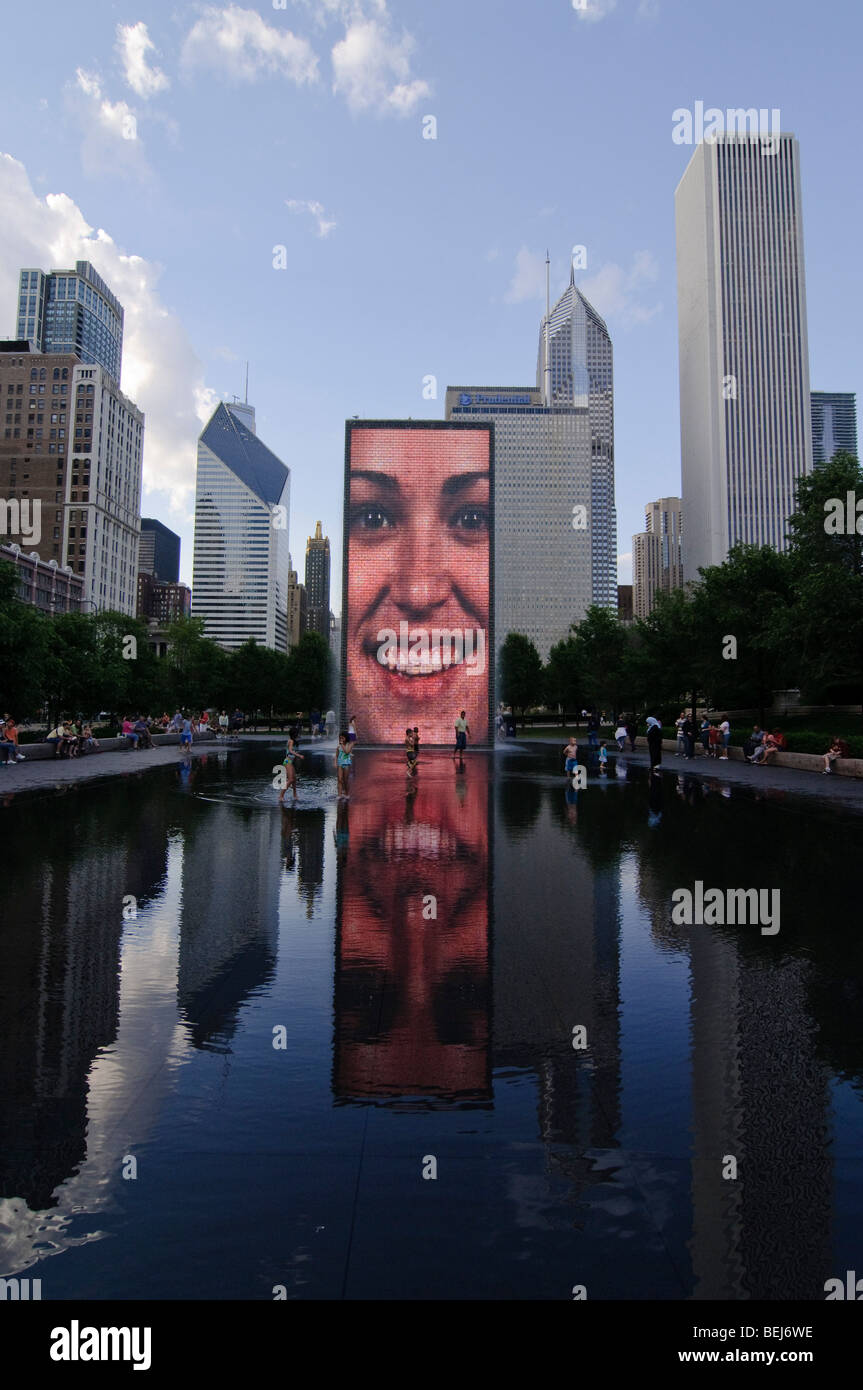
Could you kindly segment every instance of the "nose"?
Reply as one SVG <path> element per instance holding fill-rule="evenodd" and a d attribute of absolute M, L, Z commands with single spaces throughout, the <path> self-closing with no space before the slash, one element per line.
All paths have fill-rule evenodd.
<path fill-rule="evenodd" d="M 430 613 L 445 603 L 452 589 L 451 579 L 444 569 L 444 557 L 438 529 L 432 519 L 416 521 L 405 530 L 395 558 L 396 569 L 391 588 L 391 596 L 399 609 L 407 615 L 418 618 Z"/>

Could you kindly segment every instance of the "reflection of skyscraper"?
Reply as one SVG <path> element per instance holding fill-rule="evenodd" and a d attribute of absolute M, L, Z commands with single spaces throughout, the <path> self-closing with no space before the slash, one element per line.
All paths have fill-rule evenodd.
<path fill-rule="evenodd" d="M 253 407 L 219 405 L 198 440 L 192 616 L 203 618 L 207 635 L 228 649 L 238 647 L 249 638 L 277 651 L 287 651 L 289 554 L 288 543 L 290 480 L 289 470 L 254 434 Z"/>
<path fill-rule="evenodd" d="M 34 1210 L 52 1207 L 54 1191 L 86 1156 L 88 1080 L 95 1055 L 116 1040 L 118 1019 L 118 980 L 123 919 L 117 885 L 144 905 L 166 873 L 166 845 L 163 827 L 142 821 L 137 803 L 119 786 L 107 787 L 98 804 L 77 804 L 75 817 L 57 817 L 51 833 L 51 872 L 31 852 L 43 829 L 37 809 L 20 806 L 5 828 L 5 850 L 18 866 L 4 886 L 3 968 L 0 972 L 0 1134 L 0 1197 L 20 1197 Z"/>
<path fill-rule="evenodd" d="M 326 825 L 324 809 L 313 809 L 306 812 L 297 827 L 298 866 L 297 872 L 298 890 L 306 903 L 306 914 L 309 920 L 313 918 L 323 882 L 324 858 L 324 841 Z"/>
<path fill-rule="evenodd" d="M 184 859 L 178 982 L 179 1003 L 196 1045 L 229 1051 L 240 1007 L 249 994 L 273 976 L 278 932 L 278 894 L 281 865 L 281 829 L 276 818 L 257 815 L 245 816 L 232 806 L 212 804 L 208 829 L 213 844 L 224 847 L 224 852 L 210 855 L 200 851 Z"/>
<path fill-rule="evenodd" d="M 488 938 L 489 934 L 488 765 L 484 758 L 471 761 L 469 774 L 454 773 L 450 763 L 429 764 L 423 771 L 423 785 L 404 791 L 398 758 L 364 763 L 362 778 L 340 820 L 337 949 L 335 992 L 336 1032 L 334 1091 L 338 1097 L 391 1099 L 423 1096 L 442 1102 L 477 1103 L 490 1101 Z"/>

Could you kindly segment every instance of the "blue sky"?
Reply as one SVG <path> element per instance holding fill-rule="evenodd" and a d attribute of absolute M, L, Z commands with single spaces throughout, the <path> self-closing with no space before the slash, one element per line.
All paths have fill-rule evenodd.
<path fill-rule="evenodd" d="M 292 468 L 291 549 L 298 568 L 318 517 L 334 543 L 334 609 L 338 604 L 344 419 L 351 416 L 442 418 L 446 384 L 524 384 L 534 381 L 546 246 L 551 252 L 553 294 L 567 283 L 571 246 L 587 247 L 587 266 L 576 278 L 607 322 L 614 342 L 618 551 L 626 558 L 648 500 L 680 491 L 673 193 L 692 151 L 672 141 L 672 111 L 695 105 L 774 108 L 800 140 L 812 388 L 858 390 L 863 353 L 857 329 L 861 294 L 858 71 L 863 9 L 851 0 L 723 0 L 721 7 L 688 0 L 589 0 L 581 12 L 568 0 L 285 0 L 285 9 L 269 4 L 58 3 L 18 13 L 14 59 L 5 43 L 0 120 L 0 335 L 13 335 L 19 266 L 61 266 L 88 255 L 128 307 L 123 387 L 148 412 L 143 512 L 159 517 L 183 536 L 183 576 L 191 581 L 196 436 L 218 398 L 241 391 L 247 357 L 260 437 Z M 437 377 L 438 400 L 423 399 L 423 377 Z M 273 246 L 285 246 L 287 269 L 273 269 Z M 423 117 L 436 117 L 437 139 L 423 139 Z"/>

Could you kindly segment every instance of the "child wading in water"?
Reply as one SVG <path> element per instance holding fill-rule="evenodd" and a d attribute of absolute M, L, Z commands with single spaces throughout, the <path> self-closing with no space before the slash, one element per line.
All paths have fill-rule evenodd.
<path fill-rule="evenodd" d="M 335 755 L 334 760 L 337 770 L 338 791 L 339 797 L 349 798 L 349 776 L 352 765 L 352 748 L 348 740 L 349 736 L 345 731 L 339 734 L 339 745 Z"/>
<path fill-rule="evenodd" d="M 285 793 L 290 786 L 293 790 L 294 801 L 297 801 L 297 775 L 296 760 L 303 761 L 303 755 L 296 750 L 293 738 L 289 737 L 286 751 L 283 761 L 286 771 L 286 784 L 280 791 L 278 800 L 280 805 L 284 805 Z"/>
<path fill-rule="evenodd" d="M 417 765 L 418 755 L 415 740 L 415 734 L 409 726 L 406 730 L 404 745 L 406 755 L 407 771 L 408 775 L 414 774 Z"/>
<path fill-rule="evenodd" d="M 578 747 L 575 735 L 571 735 L 567 744 L 564 748 L 565 764 L 564 776 L 571 776 L 577 768 L 577 761 Z"/>
<path fill-rule="evenodd" d="M 608 752 L 606 742 L 602 740 L 599 751 L 599 755 L 600 773 L 604 774 L 608 774 Z"/>

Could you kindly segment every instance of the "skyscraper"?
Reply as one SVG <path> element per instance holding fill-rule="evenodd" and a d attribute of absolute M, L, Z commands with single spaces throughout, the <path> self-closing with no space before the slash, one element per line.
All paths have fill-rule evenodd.
<path fill-rule="evenodd" d="M 288 585 L 288 644 L 289 650 L 298 645 L 303 632 L 307 630 L 306 616 L 307 608 L 305 587 L 299 583 L 297 571 L 290 567 Z"/>
<path fill-rule="evenodd" d="M 36 269 L 22 269 L 20 273 L 17 338 L 29 340 L 38 352 L 75 354 L 83 363 L 101 365 L 119 386 L 121 372 L 124 314 L 122 306 L 88 261 L 77 261 L 74 269 L 46 272 Z"/>
<path fill-rule="evenodd" d="M 855 393 L 816 392 L 811 392 L 811 413 L 813 444 L 813 462 L 815 466 L 830 461 L 837 451 L 846 451 L 857 457 L 856 399 Z"/>
<path fill-rule="evenodd" d="M 193 577 L 192 616 L 204 618 L 206 633 L 226 649 L 236 648 L 252 636 L 259 644 L 283 652 L 287 650 L 288 582 L 290 563 L 288 544 L 290 476 L 288 468 L 259 440 L 254 430 L 254 409 L 244 405 L 242 412 L 220 403 L 198 439 Z"/>
<path fill-rule="evenodd" d="M 786 547 L 786 520 L 793 511 L 797 478 L 813 469 L 799 147 L 796 138 L 784 133 L 767 140 L 723 135 L 697 146 L 676 192 L 680 397 L 685 580 L 697 579 L 699 567 L 721 563 L 736 542 Z"/>
<path fill-rule="evenodd" d="M 153 518 L 141 518 L 138 566 L 139 573 L 147 573 L 164 582 L 179 583 L 180 546 L 180 537 L 161 522 Z"/>
<path fill-rule="evenodd" d="M 314 537 L 308 537 L 305 564 L 306 620 L 306 630 L 318 632 L 330 643 L 330 611 L 329 604 L 330 582 L 330 539 L 323 536 L 321 522 L 317 521 Z"/>
<path fill-rule="evenodd" d="M 574 284 L 574 276 L 548 317 L 550 405 L 544 403 L 545 353 L 545 318 L 541 325 L 536 387 L 447 387 L 446 420 L 493 422 L 495 427 L 494 537 L 495 638 L 498 648 L 510 631 L 524 634 L 536 645 L 543 659 L 593 604 L 617 611 L 615 503 L 614 499 L 612 349 L 606 326 Z"/>
<path fill-rule="evenodd" d="M 135 614 L 144 426 L 144 415 L 120 391 L 115 378 L 101 365 L 85 365 L 73 354 L 31 352 L 27 341 L 0 341 L 0 495 L 39 507 L 41 533 L 27 549 L 83 577 L 85 605 Z"/>
<path fill-rule="evenodd" d="M 657 592 L 669 592 L 682 586 L 682 537 L 683 533 L 681 499 L 667 496 L 647 505 L 645 532 L 633 535 L 633 608 L 635 617 L 644 619 L 652 610 Z"/>

